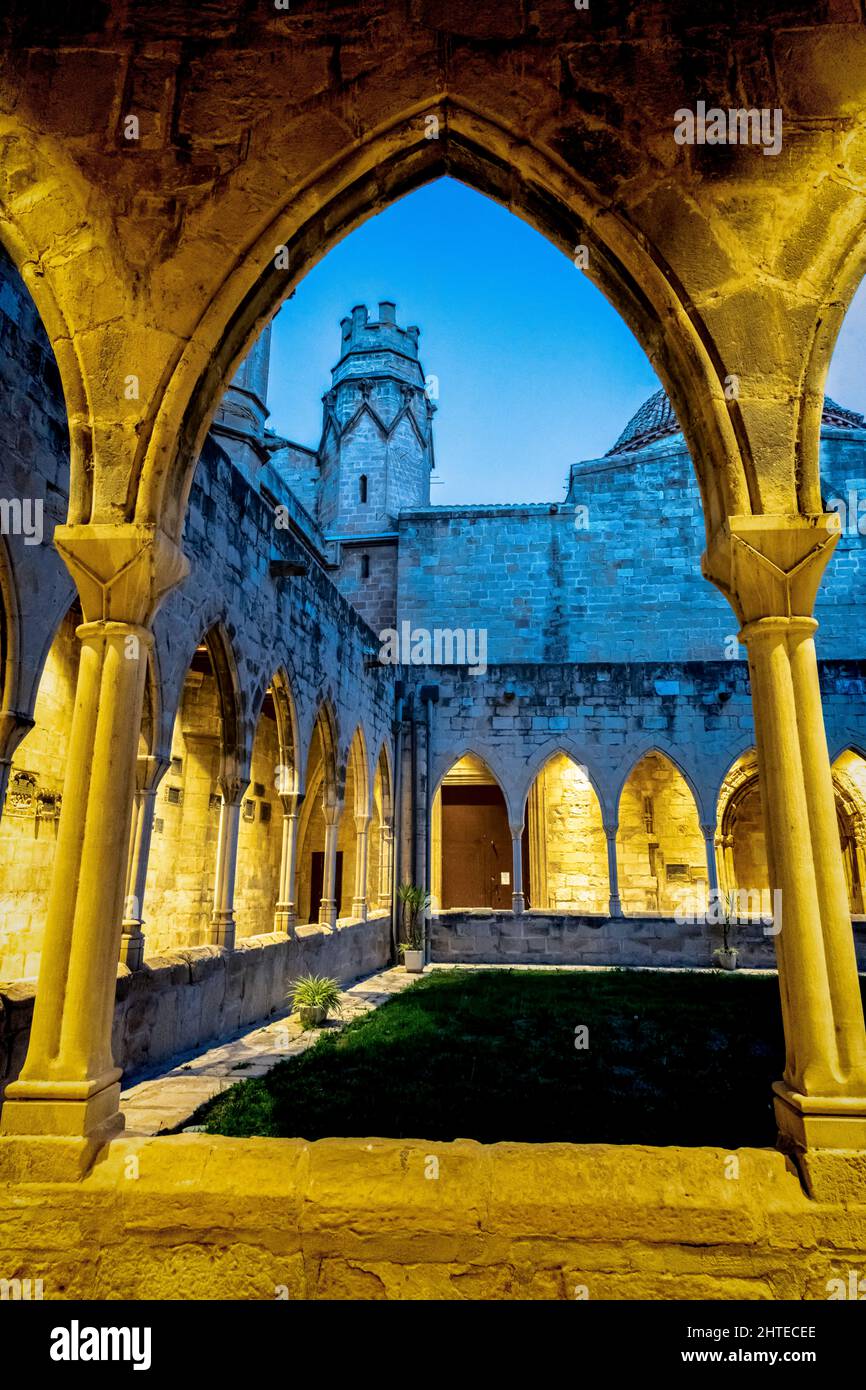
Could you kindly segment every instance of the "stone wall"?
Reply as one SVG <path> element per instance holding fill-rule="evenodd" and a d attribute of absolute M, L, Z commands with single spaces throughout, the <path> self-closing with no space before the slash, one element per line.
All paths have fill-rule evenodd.
<path fill-rule="evenodd" d="M 215 946 L 200 946 L 152 957 L 138 971 L 119 966 L 112 1040 L 114 1059 L 128 1077 L 182 1052 L 190 1051 L 263 1019 L 285 1007 L 287 989 L 295 977 L 310 972 L 336 978 L 342 985 L 386 967 L 390 959 L 390 916 L 379 912 L 365 921 L 341 925 L 335 933 L 315 925 L 298 927 L 292 937 L 277 932 L 242 940 L 232 953 Z M 27 981 L 0 987 L 0 1099 L 6 1085 L 18 1075 L 25 1056 L 33 1012 L 35 985 Z"/>
<path fill-rule="evenodd" d="M 43 1280 L 45 1299 L 304 1300 L 827 1300 L 835 1277 L 847 1288 L 850 1269 L 861 1272 L 866 1250 L 866 1213 L 853 1166 L 829 1153 L 805 1159 L 811 1199 L 784 1154 L 768 1149 L 738 1149 L 738 1181 L 731 1181 L 731 1154 L 712 1148 L 418 1141 L 413 1139 L 231 1139 L 197 1134 L 153 1138 L 121 1136 L 90 1162 L 71 1141 L 0 1138 L 0 1201 L 6 1216 L 0 1235 L 0 1271 Z M 438 1181 L 430 1181 L 431 1157 L 437 1162 Z"/>
<path fill-rule="evenodd" d="M 411 668 L 411 689 L 431 682 L 440 688 L 434 717 L 433 770 L 436 785 L 462 753 L 471 750 L 485 761 L 502 788 L 512 819 L 519 821 L 523 803 L 535 777 L 550 757 L 563 751 L 584 767 L 597 793 L 604 821 L 615 825 L 621 790 L 637 763 L 654 748 L 672 758 L 695 795 L 700 823 L 712 823 L 725 774 L 739 755 L 755 744 L 747 665 L 744 661 L 658 663 L 499 664 L 478 677 L 460 668 Z M 847 746 L 862 747 L 866 734 L 866 663 L 859 661 L 821 661 L 819 665 L 827 735 L 832 759 Z"/>
<path fill-rule="evenodd" d="M 365 619 L 376 636 L 375 649 L 377 653 L 381 645 L 379 634 L 386 629 L 395 627 L 396 617 L 398 553 L 396 541 L 377 543 L 342 544 L 340 548 L 341 565 L 334 577 L 340 591 Z"/>
<path fill-rule="evenodd" d="M 405 511 L 399 519 L 398 617 L 420 628 L 485 628 L 490 662 L 615 662 L 723 660 L 736 653 L 737 621 L 722 594 L 701 576 L 700 560 L 706 541 L 700 496 L 692 462 L 681 436 L 672 436 L 629 454 L 589 461 L 572 467 L 568 504 L 436 507 Z M 858 619 L 864 537 L 849 522 L 829 566 L 814 610 L 820 623 L 818 654 L 826 658 L 866 657 L 866 636 Z M 826 428 L 822 435 L 822 482 L 826 497 L 847 500 L 852 490 L 861 500 L 866 533 L 866 435 L 865 431 Z"/>
<path fill-rule="evenodd" d="M 431 918 L 432 960 L 440 963 L 712 967 L 714 950 L 723 945 L 721 927 L 702 923 L 679 924 L 671 917 L 632 917 L 613 919 L 602 916 L 554 915 L 531 911 L 517 916 L 509 912 L 482 911 L 445 911 Z M 756 920 L 733 927 L 730 941 L 739 951 L 739 965 L 748 968 L 776 968 L 773 939 Z M 866 919 L 858 919 L 853 925 L 859 968 L 866 971 Z"/>

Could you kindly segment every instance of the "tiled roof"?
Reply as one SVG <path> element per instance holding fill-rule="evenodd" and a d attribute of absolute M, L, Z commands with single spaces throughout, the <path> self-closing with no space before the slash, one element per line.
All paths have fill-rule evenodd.
<path fill-rule="evenodd" d="M 608 451 L 607 456 L 637 451 L 660 439 L 680 433 L 680 427 L 670 402 L 664 390 L 659 390 L 647 399 L 630 420 L 612 448 Z M 840 406 L 829 397 L 825 397 L 822 418 L 823 424 L 837 428 L 866 429 L 866 420 L 863 415 Z"/>

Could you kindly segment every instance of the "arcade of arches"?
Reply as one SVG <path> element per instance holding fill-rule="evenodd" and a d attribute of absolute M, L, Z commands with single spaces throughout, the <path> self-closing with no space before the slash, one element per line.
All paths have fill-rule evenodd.
<path fill-rule="evenodd" d="M 756 755 L 752 748 L 738 758 L 719 789 L 715 831 L 706 836 L 694 797 L 680 770 L 660 751 L 645 754 L 631 770 L 621 791 L 618 819 L 613 827 L 605 827 L 598 797 L 586 772 L 564 753 L 553 754 L 532 783 L 519 833 L 519 882 L 515 876 L 514 839 L 505 797 L 489 767 L 473 753 L 462 756 L 443 778 L 433 802 L 433 908 L 510 908 L 514 891 L 523 895 L 525 908 L 601 916 L 618 910 L 610 901 L 618 899 L 623 915 L 706 913 L 712 891 L 742 895 L 743 913 L 765 911 L 770 888 Z M 839 831 L 851 914 L 864 914 L 863 886 L 866 881 L 866 759 L 849 748 L 832 765 Z"/>
<path fill-rule="evenodd" d="M 261 935 L 307 922 L 335 923 L 390 909 L 392 816 L 389 759 L 383 746 L 373 768 L 372 800 L 368 793 L 367 755 L 360 729 L 351 741 L 344 782 L 338 788 L 332 736 L 324 711 L 316 721 L 306 770 L 307 797 L 297 795 L 298 775 L 291 692 L 282 674 L 266 690 L 254 732 L 248 776 L 233 773 L 235 719 L 229 657 L 215 631 L 197 645 L 183 682 L 181 699 L 164 754 L 155 750 L 152 681 L 145 686 L 136 788 L 127 865 L 121 957 L 133 966 L 168 950 Z M 0 929 L 0 981 L 37 977 L 55 851 L 77 670 L 76 630 L 82 619 L 77 603 L 62 620 L 46 657 L 35 706 L 33 727 L 12 758 L 0 833 L 2 925 Z M 336 829 L 335 877 L 330 894 L 323 893 L 328 825 Z"/>
<path fill-rule="evenodd" d="M 111 1051 L 119 956 L 136 976 L 148 951 L 178 946 L 237 961 L 246 938 L 346 938 L 339 925 L 387 913 L 395 876 L 408 866 L 448 904 L 471 894 L 523 910 L 668 915 L 701 903 L 712 885 L 766 877 L 785 899 L 785 928 L 775 940 L 787 1053 L 773 1103 L 784 1142 L 799 1151 L 866 1149 L 866 1042 L 851 914 L 863 908 L 861 707 L 819 660 L 812 609 L 841 533 L 821 483 L 826 368 L 845 312 L 866 269 L 863 32 L 859 7 L 767 3 L 754 19 L 665 14 L 627 0 L 611 28 L 557 0 L 532 5 L 397 2 L 284 12 L 226 1 L 166 6 L 164 34 L 150 5 L 134 1 L 52 19 L 49 63 L 25 4 L 8 7 L 0 226 L 18 327 L 10 335 L 8 489 L 46 498 L 47 544 L 4 535 L 3 771 L 10 788 L 0 828 L 4 958 L 15 975 L 39 974 L 26 1057 L 4 1096 L 1 1134 L 105 1141 L 119 1132 L 120 1065 Z M 377 666 L 370 627 L 346 595 L 326 506 L 307 518 L 297 482 L 329 467 L 327 500 L 348 495 L 349 421 L 325 401 L 332 427 L 321 453 L 265 437 L 256 343 L 301 280 L 343 235 L 414 188 L 447 173 L 507 205 L 568 256 L 588 245 L 587 275 L 621 313 L 659 373 L 693 462 L 706 550 L 689 561 L 719 593 L 700 673 L 678 656 L 681 685 L 633 657 L 612 682 L 604 653 L 563 659 L 563 604 L 542 608 L 543 654 L 488 677 L 464 714 L 454 672 Z M 403 335 L 391 428 L 429 464 L 429 427 L 414 328 L 398 329 L 388 300 L 372 325 L 358 305 L 342 326 L 345 372 L 332 389 L 358 395 L 350 418 L 370 419 L 370 379 L 352 375 L 362 339 Z M 672 112 L 707 96 L 735 107 L 748 87 L 750 104 L 784 112 L 785 154 L 677 145 Z M 263 425 L 246 462 L 221 394 L 246 362 L 235 396 Z M 649 746 L 644 732 L 686 728 L 705 769 Z M 574 690 L 576 666 L 584 687 L 622 684 L 609 727 Z M 560 536 L 543 535 L 541 599 L 561 568 Z M 427 502 L 396 478 L 391 519 Z M 637 712 L 644 674 L 670 712 Z M 609 765 L 556 755 L 602 741 Z M 734 629 L 748 660 L 728 661 L 718 637 Z M 651 508 L 668 522 L 678 513 L 659 484 Z M 429 826 L 411 812 L 438 788 Z M 563 502 L 544 525 L 575 528 Z M 729 766 L 747 738 L 758 760 Z M 734 709 L 738 739 L 716 736 Z M 18 425 L 38 417 L 36 446 Z M 822 701 L 835 721 L 829 754 Z M 140 138 L 123 134 L 131 105 Z M 836 415 L 826 429 L 858 432 Z"/>

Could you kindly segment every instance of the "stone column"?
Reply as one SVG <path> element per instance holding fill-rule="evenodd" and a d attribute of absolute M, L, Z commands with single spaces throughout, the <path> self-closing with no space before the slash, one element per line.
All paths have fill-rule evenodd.
<path fill-rule="evenodd" d="M 725 890 L 729 892 L 737 890 L 733 851 L 733 835 L 722 836 L 722 844 Z"/>
<path fill-rule="evenodd" d="M 280 795 L 283 812 L 282 835 L 278 901 L 275 908 L 274 931 L 292 934 L 297 923 L 297 900 L 296 895 L 298 822 L 303 797 L 296 795 Z"/>
<path fill-rule="evenodd" d="M 523 882 L 522 838 L 523 832 L 523 824 L 510 823 L 510 829 L 512 840 L 512 910 L 515 915 L 523 914 L 525 910 L 525 898 Z"/>
<path fill-rule="evenodd" d="M 139 969 L 144 959 L 143 906 L 153 826 L 156 792 L 168 765 L 165 759 L 149 756 L 138 758 L 136 772 L 136 793 L 133 811 L 132 827 L 121 935 L 120 960 L 131 969 Z"/>
<path fill-rule="evenodd" d="M 57 527 L 54 542 L 78 585 L 85 622 L 77 629 L 81 653 L 67 755 L 67 767 L 32 1028 L 27 1055 L 19 1079 L 8 1087 L 0 1125 L 1 1132 L 106 1138 L 124 1127 L 118 1107 L 120 1069 L 113 1063 L 111 1043 L 122 910 L 135 783 L 135 767 L 153 615 L 163 595 L 183 577 L 188 567 L 178 547 L 155 527 L 141 524 L 84 524 Z"/>
<path fill-rule="evenodd" d="M 814 636 L 818 623 L 814 620 L 801 623 L 794 619 L 789 620 L 788 648 L 809 820 L 835 1033 L 843 1073 L 858 1076 L 862 1087 L 864 1123 L 863 1141 L 866 1148 L 866 1034 L 858 975 L 847 882 L 840 843 L 835 794 L 824 723 Z"/>
<path fill-rule="evenodd" d="M 340 818 L 343 809 L 341 804 L 324 802 L 323 807 L 325 826 L 323 887 L 319 915 L 319 924 L 335 930 L 340 905 L 336 899 L 336 861 Z"/>
<path fill-rule="evenodd" d="M 609 916 L 616 918 L 623 916 L 622 904 L 619 893 L 617 852 L 616 840 L 617 834 L 617 825 L 606 822 L 603 827 L 607 843 L 607 849 L 609 876 Z"/>
<path fill-rule="evenodd" d="M 786 1044 L 785 1077 L 774 1085 L 776 1118 L 785 1147 L 866 1148 L 866 1039 L 820 696 L 811 609 L 823 571 L 839 533 L 839 517 L 756 517 L 730 517 L 704 557 L 704 572 L 724 591 L 743 624 L 740 635 L 748 654 L 771 888 L 780 895 L 774 926 Z"/>
<path fill-rule="evenodd" d="M 391 904 L 393 869 L 394 835 L 393 825 L 391 821 L 386 819 L 382 823 L 380 832 L 381 842 L 379 868 L 379 879 L 378 902 L 380 908 L 387 908 Z"/>
<path fill-rule="evenodd" d="M 355 873 L 354 894 L 352 904 L 352 917 L 365 921 L 368 913 L 367 890 L 368 837 L 370 817 L 365 815 L 355 816 L 356 838 Z"/>
<path fill-rule="evenodd" d="M 708 897 L 710 902 L 717 901 L 719 896 L 719 880 L 716 853 L 716 834 L 714 825 L 701 824 L 701 830 L 705 841 L 708 878 Z"/>
<path fill-rule="evenodd" d="M 236 924 L 234 916 L 234 897 L 241 805 L 249 783 L 245 780 L 227 777 L 220 780 L 221 803 L 215 873 L 213 906 L 209 942 L 230 950 L 234 950 L 236 935 Z"/>

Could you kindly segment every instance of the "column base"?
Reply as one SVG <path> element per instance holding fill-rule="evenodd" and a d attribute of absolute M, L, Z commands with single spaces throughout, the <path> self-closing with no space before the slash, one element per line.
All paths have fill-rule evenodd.
<path fill-rule="evenodd" d="M 617 896 L 612 896 L 609 900 L 609 915 L 614 918 L 621 918 L 623 914 L 621 899 Z"/>
<path fill-rule="evenodd" d="M 88 1087 L 97 1083 L 30 1082 L 18 1081 L 8 1087 L 0 1118 L 0 1134 L 78 1137 L 106 1141 L 120 1133 L 124 1127 L 124 1117 L 119 1108 L 121 1071 L 116 1069 L 108 1075 L 118 1078 L 87 1095 Z"/>
<path fill-rule="evenodd" d="M 292 935 L 297 924 L 297 915 L 294 904 L 277 904 L 274 919 L 274 931 Z"/>
<path fill-rule="evenodd" d="M 353 918 L 364 921 L 367 919 L 368 912 L 368 908 L 366 899 L 356 899 L 353 900 L 351 911 Z"/>
<path fill-rule="evenodd" d="M 323 900 L 320 905 L 318 919 L 319 925 L 325 926 L 334 932 L 336 929 L 338 906 L 335 901 L 327 901 Z"/>
<path fill-rule="evenodd" d="M 141 968 L 144 958 L 145 937 L 138 923 L 123 922 L 119 960 L 131 970 L 136 970 Z"/>
<path fill-rule="evenodd" d="M 866 1150 L 866 1097 L 814 1097 L 804 1096 L 789 1089 L 782 1081 L 773 1084 L 775 1114 L 779 1132 L 779 1146 L 787 1151 L 815 1149 Z"/>
<path fill-rule="evenodd" d="M 210 943 L 228 950 L 234 950 L 236 935 L 236 924 L 232 913 L 214 913 L 212 916 L 210 932 Z"/>
<path fill-rule="evenodd" d="M 512 910 L 515 915 L 522 915 L 525 911 L 525 895 L 522 893 L 512 893 Z"/>

